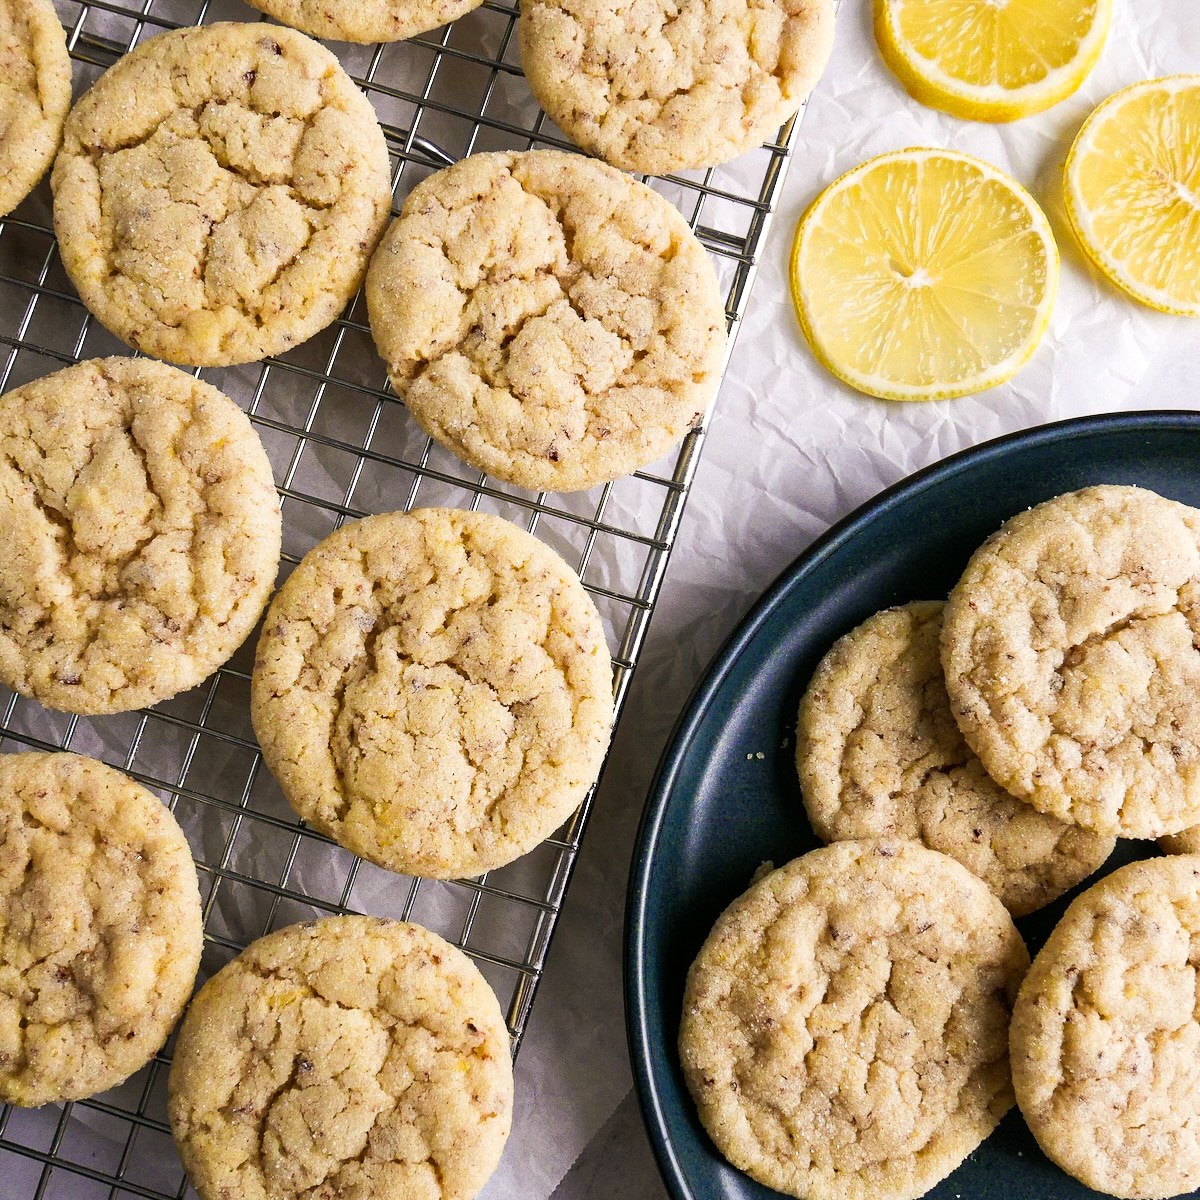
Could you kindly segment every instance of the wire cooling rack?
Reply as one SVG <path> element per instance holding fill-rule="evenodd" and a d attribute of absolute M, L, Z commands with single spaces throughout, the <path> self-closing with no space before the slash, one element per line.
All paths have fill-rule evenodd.
<path fill-rule="evenodd" d="M 297 920 L 353 910 L 420 921 L 468 952 L 495 988 L 517 1053 L 593 798 L 539 848 L 512 865 L 474 880 L 419 882 L 366 864 L 298 822 L 259 757 L 247 714 L 254 638 L 203 686 L 149 710 L 96 719 L 62 715 L 0 688 L 0 750 L 63 748 L 101 758 L 144 783 L 171 807 L 188 837 L 200 875 L 205 921 L 203 980 L 256 937 Z M 246 409 L 266 447 L 284 505 L 284 574 L 310 547 L 342 522 L 372 513 L 435 504 L 494 511 L 544 539 L 575 567 L 602 613 L 613 658 L 618 718 L 651 617 L 704 438 L 703 423 L 668 458 L 625 479 L 579 494 L 539 494 L 500 484 L 467 467 L 423 436 L 388 389 L 359 298 L 333 327 L 279 359 L 202 374 Z M 396 45 L 332 47 L 375 105 L 392 153 L 396 205 L 427 174 L 475 151 L 570 145 L 536 107 L 518 66 L 515 6 L 490 2 L 446 28 Z M 171 1043 L 149 1065 L 121 1086 L 89 1100 L 38 1109 L 0 1108 L 0 1197 L 45 1200 L 184 1197 L 190 1190 L 171 1143 L 164 1106 Z M 63 270 L 53 238 L 49 187 L 45 181 L 0 227 L 0 392 L 82 359 L 128 351 L 87 314 Z M 713 257 L 733 329 L 743 310 L 787 158 L 790 124 L 776 141 L 724 168 L 647 180 L 678 207 Z M 56 0 L 74 62 L 76 96 L 133 45 L 173 27 L 223 20 L 261 20 L 238 0 L 143 0 L 128 4 Z"/>

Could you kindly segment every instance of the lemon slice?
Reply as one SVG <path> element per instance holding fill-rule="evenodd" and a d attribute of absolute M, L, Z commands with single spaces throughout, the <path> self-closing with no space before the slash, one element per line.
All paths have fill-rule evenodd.
<path fill-rule="evenodd" d="M 1069 153 L 1065 168 L 1065 199 L 1070 222 L 1086 253 L 1113 282 L 1142 302 L 1161 311 L 1183 315 L 1200 316 L 1200 75 L 1182 75 L 1139 83 L 1120 91 L 1101 104 L 1084 123 Z"/>
<path fill-rule="evenodd" d="M 1058 251 L 1046 216 L 1025 189 L 994 166 L 959 152 L 916 148 L 879 155 L 842 176 L 821 193 L 798 222 L 790 264 L 790 287 L 801 325 L 819 361 L 847 384 L 871 395 L 894 400 L 945 399 L 979 391 L 1009 379 L 1032 354 L 1048 325 L 1058 277 Z"/>
<path fill-rule="evenodd" d="M 1098 60 L 1111 19 L 1112 0 L 875 0 L 875 33 L 882 57 L 914 98 L 924 104 L 961 118 L 986 121 L 1011 121 L 1043 110 L 1074 92 Z"/>

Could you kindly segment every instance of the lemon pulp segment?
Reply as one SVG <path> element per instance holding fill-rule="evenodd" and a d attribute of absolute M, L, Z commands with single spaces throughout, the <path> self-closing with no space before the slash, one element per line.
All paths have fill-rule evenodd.
<path fill-rule="evenodd" d="M 1085 122 L 1068 156 L 1066 167 L 1066 198 L 1069 219 L 1087 254 L 1108 277 L 1140 301 L 1160 310 L 1185 315 L 1200 315 L 1200 75 L 1170 77 L 1136 84 L 1107 99 Z"/>
<path fill-rule="evenodd" d="M 819 196 L 799 223 L 793 249 L 791 283 L 800 322 L 819 360 L 842 380 L 869 394 L 890 399 L 948 398 L 980 390 L 1008 379 L 1032 353 L 1047 326 L 1057 279 L 1058 255 L 1048 222 L 1028 192 L 997 169 L 972 157 L 947 151 L 914 149 L 878 156 L 840 178 Z"/>
<path fill-rule="evenodd" d="M 1009 121 L 1041 111 L 1075 91 L 1099 58 L 1111 19 L 1112 0 L 875 0 L 875 32 L 882 56 L 913 96 L 923 103 L 969 120 Z"/>

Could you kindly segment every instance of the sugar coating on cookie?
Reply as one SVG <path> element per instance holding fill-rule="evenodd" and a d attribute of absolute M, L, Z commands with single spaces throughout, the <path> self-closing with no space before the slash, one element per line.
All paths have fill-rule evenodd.
<path fill-rule="evenodd" d="M 581 803 L 601 768 L 613 717 L 611 664 L 600 616 L 576 575 L 548 545 L 501 517 L 447 508 L 378 515 L 342 527 L 307 554 L 271 603 L 257 650 L 250 709 L 265 761 L 298 814 L 354 852 L 389 869 L 431 878 L 476 875 L 514 860 L 553 832 Z"/>
<path fill-rule="evenodd" d="M 284 928 L 257 941 L 203 985 L 179 1029 L 169 1080 L 168 1116 L 182 1161 L 201 1200 L 315 1200 L 319 1197 L 370 1197 L 374 1200 L 472 1200 L 498 1164 L 511 1126 L 514 1083 L 507 1031 L 494 993 L 468 956 L 419 925 L 362 916 L 340 916 Z"/>
<path fill-rule="evenodd" d="M 522 0 L 518 32 L 522 66 L 535 97 L 552 120 L 580 147 L 623 169 L 654 174 L 719 165 L 763 143 L 797 112 L 823 72 L 833 47 L 834 0 L 643 0 L 623 6 L 595 0 Z"/>
<path fill-rule="evenodd" d="M 992 888 L 1015 917 L 1035 911 L 1078 883 L 1105 862 L 1116 841 L 1039 812 L 994 783 L 963 739 L 951 712 L 939 658 L 943 603 L 919 602 L 881 611 L 839 639 L 818 664 L 799 706 L 796 758 L 804 805 L 815 832 L 824 841 L 887 836 L 914 838 L 958 860 Z"/>
<path fill-rule="evenodd" d="M 1017 999 L 1011 1027 L 1012 1070 L 1017 1099 L 1024 1118 L 1046 1154 L 1072 1175 L 1097 1191 L 1123 1197 L 1166 1197 L 1200 1188 L 1200 1020 L 1196 1008 L 1200 983 L 1200 856 L 1178 856 L 1146 860 L 1120 868 L 1075 899 L 1036 957 Z"/>
<path fill-rule="evenodd" d="M 149 360 L 117 357 L 84 361 L 0 396 L 0 681 L 56 710 L 92 714 L 118 712 L 149 705 L 200 683 L 231 656 L 255 626 L 275 580 L 280 551 L 281 516 L 268 458 L 248 418 L 226 395 L 182 370 Z"/>
<path fill-rule="evenodd" d="M 1044 811 L 1102 833 L 1142 838 L 1176 832 L 1200 821 L 1200 611 L 1200 511 L 1133 486 L 1099 485 L 1056 497 L 1014 517 L 976 551 L 948 599 L 942 642 L 942 660 L 955 718 L 988 772 L 1007 789 Z"/>
<path fill-rule="evenodd" d="M 653 462 L 680 441 L 706 409 L 718 381 L 726 343 L 724 310 L 713 265 L 678 210 L 650 188 L 601 163 L 559 150 L 476 154 L 435 174 L 416 186 L 373 258 L 365 287 L 372 331 L 394 387 L 423 429 L 469 463 L 497 478 L 531 489 L 582 490 Z"/>
<path fill-rule="evenodd" d="M 1013 1101 L 1008 1062 L 1008 1017 L 1029 957 L 1009 914 L 984 884 L 955 861 L 912 840 L 842 841 L 802 856 L 758 881 L 721 915 L 688 973 L 679 1041 L 684 1076 L 705 1127 L 723 1156 L 762 1184 L 807 1200 L 904 1200 L 921 1195 L 956 1167 L 988 1135 Z"/>
<path fill-rule="evenodd" d="M 177 29 L 145 41 L 111 67 L 71 110 L 52 176 L 55 227 L 64 264 L 84 303 L 112 332 L 139 350 L 182 365 L 223 365 L 248 362 L 288 350 L 330 324 L 356 290 L 391 209 L 389 157 L 373 108 L 330 51 L 299 31 L 259 23 L 235 22 Z"/>
<path fill-rule="evenodd" d="M 31 752 L 0 754 L 0 1100 L 26 1106 L 83 1098 L 115 1086 L 146 1064 L 165 1042 L 191 994 L 202 950 L 202 921 L 197 876 L 186 839 L 170 812 L 149 792 L 115 769 L 76 754 Z"/>
<path fill-rule="evenodd" d="M 339 0 L 335 5 L 326 0 L 247 0 L 253 7 L 289 25 L 315 37 L 364 43 L 397 41 L 438 28 L 456 19 L 478 6 L 481 0 Z"/>
<path fill-rule="evenodd" d="M 58 149 L 71 100 L 72 73 L 64 29 L 50 0 L 0 0 L 0 76 L 5 84 L 0 90 L 0 217 L 9 213 L 37 185 Z"/>

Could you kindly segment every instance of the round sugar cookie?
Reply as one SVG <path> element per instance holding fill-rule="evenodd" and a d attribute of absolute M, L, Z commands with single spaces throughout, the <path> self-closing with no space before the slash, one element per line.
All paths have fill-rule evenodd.
<path fill-rule="evenodd" d="M 31 752 L 0 754 L 0 1101 L 27 1106 L 85 1098 L 115 1086 L 144 1066 L 163 1045 L 191 994 L 202 950 L 202 920 L 197 876 L 186 839 L 172 815 L 152 794 L 115 769 L 76 754 Z"/>
<path fill-rule="evenodd" d="M 471 1200 L 495 1170 L 511 1127 L 514 1081 L 508 1035 L 497 999 L 473 962 L 453 945 L 418 925 L 363 916 L 339 916 L 287 927 L 256 941 L 209 980 L 198 993 L 180 1027 L 170 1071 L 168 1109 L 172 1131 L 184 1166 L 201 1200 L 314 1200 L 318 1197 L 356 1197 L 372 1200 Z"/>
<path fill-rule="evenodd" d="M 64 265 L 87 307 L 110 331 L 140 351 L 180 364 L 215 366 L 249 362 L 284 352 L 331 324 L 357 289 L 391 209 L 389 156 L 373 107 L 329 50 L 295 29 L 250 22 L 227 22 L 176 29 L 145 41 L 110 67 L 71 110 L 52 173 L 55 228 Z"/>
<path fill-rule="evenodd" d="M 1196 1009 L 1200 972 L 1200 857 L 1188 855 L 1145 860 L 1117 869 L 1074 900 L 1039 952 L 1021 988 L 1011 1022 L 1011 1052 L 1014 1087 L 1022 1114 L 1044 1152 L 1070 1174 L 1098 1191 L 1121 1197 L 1167 1197 L 1200 1188 L 1200 1021 Z"/>
<path fill-rule="evenodd" d="M 655 174 L 722 164 L 774 137 L 781 125 L 798 111 L 823 72 L 833 47 L 834 0 L 643 0 L 637 4 L 614 5 L 595 0 L 522 0 L 518 32 L 522 66 L 534 95 L 549 117 L 580 147 L 625 170 Z"/>
<path fill-rule="evenodd" d="M 113 713 L 150 705 L 198 684 L 225 662 L 252 631 L 274 584 L 280 552 L 281 515 L 268 458 L 248 418 L 226 395 L 182 370 L 150 360 L 115 357 L 86 361 L 31 382 L 0 398 L 0 681 L 54 709 L 83 714 Z"/>
<path fill-rule="evenodd" d="M 247 0 L 253 7 L 280 21 L 315 37 L 366 44 L 402 40 L 443 26 L 477 7 L 482 0 L 339 0 L 336 5 L 324 0 Z"/>
<path fill-rule="evenodd" d="M 338 529 L 306 554 L 268 609 L 252 675 L 251 714 L 264 758 L 292 806 L 307 821 L 358 855 L 393 870 L 424 877 L 473 876 L 515 860 L 553 832 L 580 805 L 601 767 L 613 718 L 611 662 L 600 617 L 577 576 L 550 547 L 523 529 L 488 513 L 433 508 L 370 517 Z"/>
<path fill-rule="evenodd" d="M 63 126 L 71 103 L 72 71 L 64 29 L 50 0 L 0 0 L 0 77 L 5 82 L 0 89 L 0 216 L 7 215 L 35 187 L 49 166 L 61 142 Z"/>
<path fill-rule="evenodd" d="M 611 167 L 575 154 L 547 150 L 475 154 L 429 177 L 413 190 L 371 261 L 366 287 L 371 330 L 394 387 L 422 428 L 465 461 L 495 477 L 531 490 L 580 491 L 655 461 L 681 440 L 706 409 L 717 385 L 726 343 L 725 315 L 713 265 L 679 212 L 663 197 Z"/>
<path fill-rule="evenodd" d="M 1139 487 L 1101 484 L 1053 498 L 1010 519 L 977 550 L 950 595 L 944 619 L 942 662 L 954 714 L 967 740 L 996 782 L 1041 810 L 1106 835 L 1151 838 L 1200 823 L 1200 653 L 1200 512 Z"/>
<path fill-rule="evenodd" d="M 887 836 L 913 838 L 954 858 L 986 882 L 1014 916 L 1026 915 L 1050 902 L 1100 867 L 1116 842 L 1038 811 L 995 784 L 963 739 L 950 710 L 938 654 L 944 604 L 919 602 L 878 612 L 834 643 L 814 672 L 799 706 L 796 757 L 803 801 L 814 831 L 824 841 Z"/>
<path fill-rule="evenodd" d="M 1013 1102 L 1008 1062 L 1008 1016 L 1029 959 L 1008 912 L 982 882 L 953 860 L 910 840 L 842 841 L 804 855 L 761 879 L 722 913 L 688 973 L 679 1041 L 684 1077 L 706 1130 L 727 1160 L 765 1186 L 808 1200 L 911 1199 L 930 1189 L 982 1142 Z"/>

